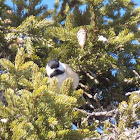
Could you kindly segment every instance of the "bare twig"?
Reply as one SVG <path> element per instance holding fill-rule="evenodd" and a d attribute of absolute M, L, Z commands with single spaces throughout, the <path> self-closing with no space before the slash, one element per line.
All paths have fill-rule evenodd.
<path fill-rule="evenodd" d="M 137 73 L 134 69 L 133 72 L 136 76 L 139 80 L 140 79 L 140 75 L 138 73 L 138 71 Z"/>
<path fill-rule="evenodd" d="M 94 96 L 95 101 L 96 100 L 98 106 L 102 111 L 103 109 L 103 107 L 101 105 L 99 100 L 97 96 L 98 96 L 98 94 L 97 92 Z"/>
<path fill-rule="evenodd" d="M 81 122 L 81 126 L 83 124 L 87 121 L 88 121 L 88 120 L 90 116 L 88 116 Z"/>
<path fill-rule="evenodd" d="M 89 87 L 85 85 L 84 85 L 81 83 L 79 83 L 80 86 L 85 89 L 84 92 L 89 98 L 93 98 L 93 96 L 85 91 L 89 90 Z"/>
<path fill-rule="evenodd" d="M 89 113 L 84 110 L 78 109 L 79 108 L 74 108 L 74 110 L 79 111 L 90 116 L 97 116 L 95 117 L 100 116 L 100 117 L 103 116 L 109 117 L 114 115 L 114 114 L 119 112 L 119 109 L 116 109 L 109 111 L 95 112 Z"/>
<path fill-rule="evenodd" d="M 135 81 L 135 79 L 134 78 L 128 79 L 125 78 L 123 81 L 128 84 L 134 83 Z"/>
<path fill-rule="evenodd" d="M 124 95 L 128 96 L 132 94 L 132 93 L 136 94 L 140 94 L 140 90 L 137 91 L 129 92 Z"/>
<path fill-rule="evenodd" d="M 78 84 L 83 88 L 87 90 L 89 89 L 89 87 L 81 83 Z"/>
<path fill-rule="evenodd" d="M 136 80 L 140 79 L 140 74 L 139 76 L 138 72 L 135 71 L 137 70 L 133 70 L 133 72 L 135 75 L 135 77 L 126 79 L 125 77 L 124 82 L 128 84 L 134 83 Z"/>
<path fill-rule="evenodd" d="M 99 82 L 96 78 L 96 75 L 94 74 L 90 71 L 85 73 L 87 74 L 86 75 L 92 80 L 95 80 L 93 81 L 97 84 L 99 84 Z"/>

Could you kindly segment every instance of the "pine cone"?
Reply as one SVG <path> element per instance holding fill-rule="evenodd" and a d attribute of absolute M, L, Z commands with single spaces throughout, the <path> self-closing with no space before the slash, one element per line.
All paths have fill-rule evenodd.
<path fill-rule="evenodd" d="M 82 48 L 84 48 L 87 40 L 87 33 L 85 29 L 83 28 L 81 28 L 77 33 L 77 37 L 79 44 L 81 47 Z"/>

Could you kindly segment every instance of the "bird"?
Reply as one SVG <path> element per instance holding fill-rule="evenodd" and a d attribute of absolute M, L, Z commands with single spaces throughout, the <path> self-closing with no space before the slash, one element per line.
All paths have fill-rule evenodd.
<path fill-rule="evenodd" d="M 63 81 L 71 77 L 73 80 L 73 89 L 76 89 L 78 87 L 79 81 L 79 77 L 77 73 L 75 72 L 74 71 L 68 64 L 63 63 L 56 59 L 53 59 L 49 60 L 46 66 L 46 71 L 49 78 L 51 80 L 54 78 L 52 77 L 56 77 L 57 81 L 57 87 L 59 91 L 63 83 Z"/>

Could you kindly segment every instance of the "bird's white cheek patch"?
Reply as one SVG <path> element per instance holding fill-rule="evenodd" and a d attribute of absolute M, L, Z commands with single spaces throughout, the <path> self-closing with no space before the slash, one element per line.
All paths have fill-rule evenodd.
<path fill-rule="evenodd" d="M 65 71 L 66 67 L 65 68 L 65 64 L 64 64 L 59 61 L 59 65 L 58 69 L 62 71 Z"/>
<path fill-rule="evenodd" d="M 46 69 L 47 75 L 49 76 L 53 73 L 55 69 L 51 69 L 47 64 Z"/>

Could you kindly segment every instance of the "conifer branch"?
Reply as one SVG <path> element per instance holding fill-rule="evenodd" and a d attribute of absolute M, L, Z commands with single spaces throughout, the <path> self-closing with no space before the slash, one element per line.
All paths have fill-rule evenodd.
<path fill-rule="evenodd" d="M 124 95 L 128 96 L 134 93 L 135 94 L 140 94 L 140 90 L 135 91 L 129 92 L 128 92 Z"/>
<path fill-rule="evenodd" d="M 91 3 L 93 10 L 92 21 L 93 19 L 94 25 L 94 33 L 98 32 L 97 24 L 97 20 L 96 9 L 94 0 L 92 0 Z M 94 38 L 93 39 L 94 41 Z"/>
<path fill-rule="evenodd" d="M 133 70 L 133 72 L 135 75 L 136 76 L 130 79 L 125 78 L 124 81 L 126 83 L 130 84 L 135 82 L 140 79 L 140 76 L 138 72 L 135 71 L 137 70 Z"/>
<path fill-rule="evenodd" d="M 94 112 L 90 113 L 89 113 L 84 110 L 78 109 L 79 108 L 74 108 L 75 111 L 79 111 L 83 113 L 89 115 L 87 116 L 100 117 L 110 117 L 114 115 L 115 114 L 119 113 L 119 109 L 114 109 L 110 111 Z"/>
<path fill-rule="evenodd" d="M 100 103 L 100 100 L 98 98 L 98 94 L 97 92 L 94 96 L 95 101 L 96 99 L 97 104 L 101 111 L 102 109 L 103 111 L 103 108 Z"/>
<path fill-rule="evenodd" d="M 136 73 L 136 70 L 133 70 L 133 72 L 136 76 L 139 80 L 140 78 L 140 76 L 137 71 Z"/>
<path fill-rule="evenodd" d="M 81 139 L 85 140 L 100 139 L 136 139 L 140 139 L 140 128 L 131 129 L 139 124 L 140 98 L 139 81 L 140 77 L 138 61 L 132 63 L 132 59 L 138 60 L 139 56 L 138 44 L 132 42 L 139 39 L 137 25 L 140 21 L 139 15 L 140 9 L 134 8 L 134 4 L 125 0 L 116 2 L 101 0 L 56 0 L 54 10 L 48 12 L 46 4 L 41 6 L 41 0 L 20 1 L 14 0 L 15 10 L 12 15 L 9 10 L 6 13 L 5 5 L 2 6 L 3 1 L 0 1 L 0 12 L 5 13 L 1 15 L 0 22 L 0 56 L 8 59 L 8 61 L 1 59 L 0 62 L 1 64 L 0 69 L 5 71 L 0 76 L 0 90 L 5 90 L 0 93 L 2 102 L 4 97 L 8 104 L 4 106 L 0 106 L 0 121 L 5 121 L 4 125 L 0 122 L 0 139 Z M 51 82 L 46 75 L 45 67 L 47 63 L 52 58 L 60 59 L 65 63 L 69 63 L 74 69 L 78 70 L 80 80 L 79 89 L 73 91 L 71 82 L 66 81 L 58 92 L 57 88 L 57 79 Z M 83 41 L 81 47 L 84 47 L 86 42 L 86 47 L 82 49 L 77 48 L 78 43 L 76 39 L 76 34 L 80 27 L 87 30 L 88 37 L 87 39 L 84 30 L 79 34 L 83 35 Z M 15 61 L 14 57 L 17 49 L 24 47 L 24 53 L 19 52 Z M 96 127 L 104 126 L 101 134 L 98 134 Z M 78 129 L 73 131 L 71 128 L 73 121 Z M 52 19 L 48 20 L 43 18 L 53 14 Z M 117 70 L 117 74 L 113 74 L 113 70 Z M 33 64 L 31 61 L 36 62 L 39 66 Z M 130 95 L 130 99 L 125 97 L 124 92 L 126 96 Z M 81 6 L 87 7 L 84 9 L 81 10 Z M 111 68 L 109 64 L 114 64 Z M 121 14 L 122 8 L 124 12 Z M 79 35 L 79 40 L 82 38 Z M 82 93 L 84 98 L 81 97 Z M 131 84 L 129 87 L 127 84 Z"/>

